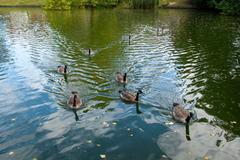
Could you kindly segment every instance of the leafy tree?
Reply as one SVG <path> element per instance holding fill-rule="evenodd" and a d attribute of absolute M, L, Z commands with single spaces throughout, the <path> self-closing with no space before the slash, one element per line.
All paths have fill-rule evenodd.
<path fill-rule="evenodd" d="M 224 14 L 231 15 L 240 15 L 240 1 L 238 0 L 192 0 L 194 4 L 201 8 L 209 8 L 216 9 L 223 12 Z"/>
<path fill-rule="evenodd" d="M 72 1 L 73 0 L 45 0 L 44 8 L 47 9 L 63 10 L 67 10 L 71 9 Z"/>
<path fill-rule="evenodd" d="M 223 0 L 219 2 L 217 2 L 219 3 L 215 2 L 216 6 L 216 8 L 222 11 L 223 11 L 223 13 L 230 15 L 240 15 L 240 1 L 238 0 Z"/>

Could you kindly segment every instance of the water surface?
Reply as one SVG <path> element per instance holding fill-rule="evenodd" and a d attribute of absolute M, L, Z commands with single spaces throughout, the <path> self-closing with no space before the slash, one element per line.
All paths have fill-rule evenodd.
<path fill-rule="evenodd" d="M 240 156 L 240 120 L 239 116 L 240 106 L 240 19 L 235 17 L 228 17 L 205 12 L 186 10 L 161 10 L 157 11 L 127 10 L 78 10 L 61 12 L 57 11 L 43 11 L 39 9 L 0 9 L 0 147 L 0 159 L 14 159 L 18 160 L 37 159 L 67 159 L 87 159 L 92 160 L 101 159 L 100 155 L 105 155 L 110 160 L 136 159 L 143 160 L 168 159 L 201 159 L 206 158 L 218 160 L 224 159 L 233 160 Z M 140 98 L 139 109 L 133 104 L 123 103 L 119 98 L 118 91 L 124 87 L 114 81 L 114 75 L 116 71 L 128 72 L 128 77 L 130 81 L 125 87 L 133 92 L 142 89 L 144 93 Z M 173 120 L 170 114 L 173 102 L 179 102 L 194 113 L 195 122 L 189 126 L 190 142 L 186 137 L 185 126 L 177 123 Z M 67 107 L 66 102 L 72 91 L 79 91 L 84 103 L 84 108 L 76 112 L 80 121 L 75 121 L 75 114 Z M 67 64 L 71 72 L 64 76 L 56 72 L 57 65 Z M 91 57 L 87 56 L 86 51 L 89 47 L 95 52 Z M 131 35 L 130 45 L 126 38 Z"/>

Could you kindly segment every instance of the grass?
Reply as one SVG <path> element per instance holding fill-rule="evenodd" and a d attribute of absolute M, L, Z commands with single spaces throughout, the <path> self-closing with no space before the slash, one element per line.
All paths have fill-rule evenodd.
<path fill-rule="evenodd" d="M 41 5 L 43 4 L 43 0 L 0 0 L 0 6 L 36 6 Z"/>

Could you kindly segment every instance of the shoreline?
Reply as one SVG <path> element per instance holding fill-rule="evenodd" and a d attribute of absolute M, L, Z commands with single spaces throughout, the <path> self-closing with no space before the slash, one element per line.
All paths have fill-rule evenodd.
<path fill-rule="evenodd" d="M 199 9 L 198 7 L 188 2 L 190 1 L 186 0 L 182 0 L 185 2 L 170 2 L 161 4 L 157 7 L 152 9 Z M 43 5 L 39 3 L 35 4 L 5 4 L 1 5 L 0 3 L 0 8 L 43 8 Z M 129 9 L 135 9 L 130 6 L 127 6 L 123 5 L 119 4 L 121 5 L 113 6 L 106 6 L 92 7 L 95 8 L 116 8 Z M 72 6 L 72 9 L 89 8 L 88 6 L 82 6 L 74 5 L 76 6 Z"/>
<path fill-rule="evenodd" d="M 0 5 L 0 8 L 42 8 L 42 5 Z"/>
<path fill-rule="evenodd" d="M 175 5 L 171 6 L 172 5 L 168 6 L 161 6 L 154 9 L 199 9 L 198 7 L 194 6 L 189 6 Z M 42 5 L 0 5 L 0 8 L 42 8 Z M 117 8 L 128 9 L 137 10 L 133 8 L 128 7 L 130 8 L 120 7 L 96 7 L 96 9 L 99 8 L 107 8 L 105 9 Z M 71 8 L 74 9 L 81 9 L 83 8 L 76 7 Z M 148 9 L 143 9 L 146 10 L 150 10 Z"/>
<path fill-rule="evenodd" d="M 164 6 L 163 7 L 163 8 L 170 9 L 200 9 L 198 7 L 190 3 L 183 3 L 171 2 L 169 3 Z"/>

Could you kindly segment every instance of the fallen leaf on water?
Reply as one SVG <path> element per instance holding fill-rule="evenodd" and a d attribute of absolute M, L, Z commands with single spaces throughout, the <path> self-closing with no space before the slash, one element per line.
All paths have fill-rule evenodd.
<path fill-rule="evenodd" d="M 109 125 L 105 120 L 103 123 L 104 128 L 105 127 L 109 127 Z"/>
<path fill-rule="evenodd" d="M 87 140 L 87 143 L 92 143 L 92 140 Z"/>
<path fill-rule="evenodd" d="M 204 156 L 204 158 L 203 156 L 204 160 L 209 160 L 208 156 Z"/>
<path fill-rule="evenodd" d="M 128 128 L 126 129 L 129 131 L 132 129 Z"/>
<path fill-rule="evenodd" d="M 113 125 L 116 125 L 118 123 L 116 122 L 112 122 Z"/>
<path fill-rule="evenodd" d="M 15 153 L 11 151 L 10 153 L 9 151 L 9 155 L 13 155 Z"/>
<path fill-rule="evenodd" d="M 10 120 L 14 121 L 17 119 L 14 118 Z"/>
<path fill-rule="evenodd" d="M 133 135 L 134 134 L 130 134 L 131 138 Z"/>
<path fill-rule="evenodd" d="M 100 144 L 96 144 L 97 147 L 101 147 L 101 145 Z"/>
<path fill-rule="evenodd" d="M 105 159 L 106 157 L 106 155 L 104 154 L 100 154 L 100 158 Z"/>
<path fill-rule="evenodd" d="M 145 131 L 141 128 L 138 129 L 143 132 Z"/>
<path fill-rule="evenodd" d="M 37 160 L 37 158 L 33 158 L 32 160 Z"/>
<path fill-rule="evenodd" d="M 166 125 L 173 125 L 175 123 L 171 122 L 165 122 Z"/>
<path fill-rule="evenodd" d="M 167 158 L 167 156 L 166 155 L 162 155 L 163 158 Z"/>
<path fill-rule="evenodd" d="M 237 124 L 237 122 L 236 121 L 232 121 L 231 124 Z"/>

